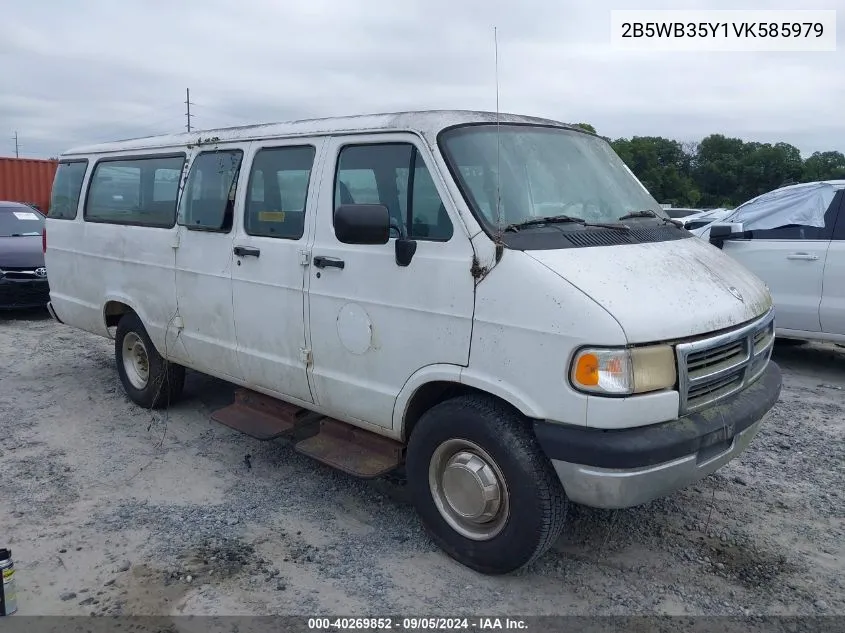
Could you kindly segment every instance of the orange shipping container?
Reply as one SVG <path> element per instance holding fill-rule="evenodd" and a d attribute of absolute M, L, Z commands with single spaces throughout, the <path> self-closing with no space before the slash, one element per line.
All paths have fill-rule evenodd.
<path fill-rule="evenodd" d="M 53 180 L 57 167 L 57 161 L 51 160 L 8 158 L 0 157 L 0 201 L 11 201 L 34 204 L 40 208 L 44 213 L 48 213 Z"/>

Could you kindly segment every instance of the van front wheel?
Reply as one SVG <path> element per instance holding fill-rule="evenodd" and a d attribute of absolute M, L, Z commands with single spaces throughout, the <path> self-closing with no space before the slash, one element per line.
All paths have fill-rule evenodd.
<path fill-rule="evenodd" d="M 115 337 L 115 354 L 118 372 L 125 391 L 131 400 L 141 406 L 152 409 L 165 407 L 176 401 L 181 394 L 184 385 L 185 373 L 184 367 L 167 361 L 159 354 L 149 337 L 139 317 L 134 313 L 127 313 L 119 321 Z"/>
<path fill-rule="evenodd" d="M 437 405 L 425 413 L 414 428 L 408 444 L 406 467 L 408 483 L 418 513 L 424 526 L 436 544 L 457 561 L 481 573 L 502 574 L 514 571 L 534 561 L 552 545 L 562 530 L 566 507 L 566 499 L 561 485 L 549 461 L 541 451 L 531 430 L 518 413 L 491 398 L 472 395 L 458 397 Z"/>

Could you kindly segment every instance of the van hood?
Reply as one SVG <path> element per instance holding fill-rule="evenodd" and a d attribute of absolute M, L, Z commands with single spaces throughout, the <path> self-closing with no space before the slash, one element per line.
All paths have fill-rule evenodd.
<path fill-rule="evenodd" d="M 630 344 L 665 341 L 703 334 L 735 326 L 763 315 L 771 308 L 772 300 L 768 288 L 761 280 L 717 248 L 695 236 L 683 239 L 656 243 L 567 249 L 522 251 L 579 289 L 609 312 L 620 323 Z"/>

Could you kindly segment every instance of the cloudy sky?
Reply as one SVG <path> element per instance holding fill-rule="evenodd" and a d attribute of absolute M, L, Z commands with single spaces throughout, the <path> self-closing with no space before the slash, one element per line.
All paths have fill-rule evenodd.
<path fill-rule="evenodd" d="M 4 3 L 0 25 L 0 155 L 14 155 L 13 132 L 18 131 L 22 157 L 48 157 L 75 145 L 185 130 L 185 87 L 190 87 L 195 129 L 296 118 L 411 109 L 450 108 L 495 109 L 493 26 L 498 27 L 501 110 L 591 123 L 606 136 L 661 135 L 688 142 L 715 131 L 761 142 L 788 141 L 804 152 L 845 148 L 845 0 L 809 0 L 802 8 L 837 9 L 838 51 L 821 53 L 636 53 L 615 51 L 610 44 L 610 9 L 737 9 L 736 2 L 717 0 L 520 0 L 10 0 Z M 796 9 L 796 1 L 745 0 L 744 9 Z"/>

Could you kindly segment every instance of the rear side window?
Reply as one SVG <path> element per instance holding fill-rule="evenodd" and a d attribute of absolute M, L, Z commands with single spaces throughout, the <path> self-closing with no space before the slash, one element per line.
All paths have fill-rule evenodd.
<path fill-rule="evenodd" d="M 76 219 L 77 212 L 83 181 L 88 165 L 87 159 L 81 161 L 63 162 L 59 163 L 54 178 L 48 217 L 58 219 Z"/>
<path fill-rule="evenodd" d="M 184 164 L 184 155 L 164 157 L 160 156 L 139 158 L 101 161 L 95 166 L 88 192 L 85 208 L 85 221 L 167 228 L 175 226 L 178 185 Z"/>
<path fill-rule="evenodd" d="M 193 162 L 183 196 L 180 214 L 179 223 L 187 227 L 187 229 L 229 233 L 233 225 L 234 203 L 239 172 L 243 156 L 242 150 L 207 151 L 198 155 Z"/>
<path fill-rule="evenodd" d="M 248 235 L 295 239 L 300 239 L 304 233 L 307 193 L 316 150 L 312 146 L 264 148 L 255 155 L 251 170 L 249 192 L 245 208 L 244 228 Z"/>

